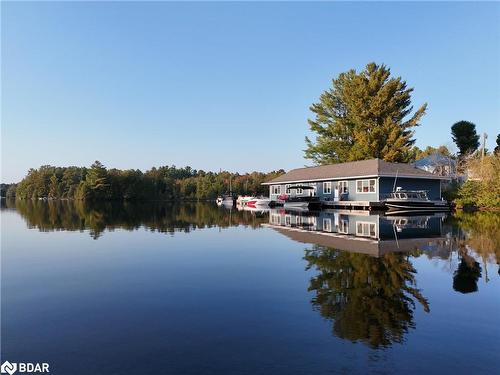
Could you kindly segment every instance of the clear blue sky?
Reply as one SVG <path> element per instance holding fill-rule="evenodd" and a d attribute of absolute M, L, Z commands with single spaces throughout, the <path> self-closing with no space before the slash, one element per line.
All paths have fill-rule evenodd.
<path fill-rule="evenodd" d="M 146 169 L 164 164 L 189 165 L 196 169 L 240 171 L 288 169 L 310 163 L 303 158 L 304 137 L 308 132 L 309 107 L 329 85 L 332 78 L 351 68 L 361 69 L 369 62 L 385 63 L 415 89 L 413 100 L 415 107 L 428 101 L 428 112 L 416 134 L 417 146 L 451 144 L 450 126 L 461 118 L 475 122 L 479 131 L 488 133 L 490 150 L 500 129 L 500 4 L 496 3 L 111 3 L 2 3 L 2 182 L 18 181 L 32 167 L 43 165 L 90 165 L 96 158 L 109 167 Z"/>

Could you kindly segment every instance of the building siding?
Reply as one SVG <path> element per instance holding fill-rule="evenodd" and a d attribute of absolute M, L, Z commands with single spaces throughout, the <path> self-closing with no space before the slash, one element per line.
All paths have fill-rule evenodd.
<path fill-rule="evenodd" d="M 400 187 L 404 190 L 426 190 L 428 194 L 429 199 L 433 200 L 437 200 L 441 199 L 441 180 L 437 179 L 430 179 L 408 178 L 397 178 L 396 183 L 396 187 Z M 395 178 L 391 177 L 380 177 L 379 192 L 381 200 L 384 198 L 384 195 L 393 191 Z"/>
<path fill-rule="evenodd" d="M 317 182 L 294 184 L 278 184 L 269 186 L 269 197 L 277 201 L 278 195 L 286 193 L 286 185 L 307 185 L 315 187 L 316 196 L 325 201 L 334 199 L 334 192 L 340 181 L 348 181 L 348 195 L 346 200 L 351 201 L 363 201 L 376 202 L 384 199 L 384 195 L 393 191 L 394 177 L 379 177 L 377 178 L 345 179 L 328 180 Z M 398 178 L 396 182 L 396 186 L 408 190 L 427 190 L 429 198 L 435 200 L 441 199 L 441 181 L 437 179 L 409 178 Z M 376 179 L 375 192 L 365 193 L 361 193 L 357 192 L 357 180 L 369 180 Z M 323 192 L 323 182 L 332 182 L 332 188 L 329 194 Z M 273 194 L 273 186 L 280 186 L 280 194 Z M 310 190 L 303 190 L 303 194 L 295 194 L 298 196 L 310 196 Z"/>
<path fill-rule="evenodd" d="M 348 181 L 348 192 L 347 201 L 378 201 L 378 183 L 377 178 L 365 178 L 363 179 L 347 179 L 327 180 L 319 182 L 288 184 L 277 184 L 269 186 L 269 195 L 271 199 L 276 200 L 279 195 L 286 193 L 286 185 L 307 185 L 315 187 L 316 196 L 317 196 L 322 200 L 333 200 L 335 188 L 339 183 L 341 181 Z M 376 180 L 376 192 L 370 193 L 357 193 L 357 181 L 372 179 Z M 331 182 L 332 184 L 331 193 L 324 193 L 323 188 L 323 182 Z M 280 186 L 280 194 L 273 194 L 273 186 Z M 310 191 L 304 189 L 302 194 L 295 194 L 298 196 L 309 196 Z"/>

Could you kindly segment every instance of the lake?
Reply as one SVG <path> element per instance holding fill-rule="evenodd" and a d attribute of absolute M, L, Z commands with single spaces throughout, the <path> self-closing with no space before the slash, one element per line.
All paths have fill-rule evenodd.
<path fill-rule="evenodd" d="M 350 211 L 295 212 L 277 208 L 265 211 L 242 211 L 219 208 L 212 204 L 112 203 L 93 205 L 80 202 L 2 201 L 1 222 L 1 305 L 2 362 L 48 362 L 51 374 L 334 374 L 338 373 L 439 374 L 493 374 L 499 370 L 500 319 L 500 213 L 470 213 L 400 216 Z"/>

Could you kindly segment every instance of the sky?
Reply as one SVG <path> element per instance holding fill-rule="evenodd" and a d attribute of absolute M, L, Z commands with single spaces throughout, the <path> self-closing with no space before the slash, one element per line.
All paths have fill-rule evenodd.
<path fill-rule="evenodd" d="M 285 170 L 312 164 L 303 158 L 304 136 L 310 135 L 307 120 L 313 116 L 309 108 L 337 75 L 352 68 L 361 70 L 370 62 L 385 63 L 394 75 L 401 76 L 414 91 L 412 101 L 415 108 L 427 101 L 428 110 L 415 134 L 417 147 L 452 145 L 450 127 L 455 121 L 468 120 L 476 123 L 478 132 L 488 134 L 487 148 L 492 149 L 500 127 L 500 3 L 172 3 L 89 2 L 1 3 L 1 182 L 17 182 L 31 169 L 47 164 L 61 166 L 88 166 L 97 159 L 109 168 L 148 170 L 151 166 L 172 165 L 217 171 L 221 169 L 235 172 Z"/>

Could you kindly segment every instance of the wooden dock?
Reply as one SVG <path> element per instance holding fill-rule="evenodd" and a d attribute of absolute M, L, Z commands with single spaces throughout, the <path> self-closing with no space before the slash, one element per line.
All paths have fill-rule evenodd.
<path fill-rule="evenodd" d="M 342 209 L 353 210 L 384 210 L 385 206 L 384 202 L 360 201 L 323 201 L 322 204 L 324 208 Z"/>

